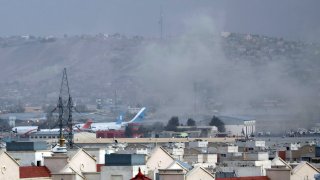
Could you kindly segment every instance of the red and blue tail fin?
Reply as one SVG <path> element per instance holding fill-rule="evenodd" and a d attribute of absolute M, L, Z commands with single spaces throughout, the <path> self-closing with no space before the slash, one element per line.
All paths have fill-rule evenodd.
<path fill-rule="evenodd" d="M 92 123 L 93 123 L 92 119 L 88 119 L 88 121 L 80 128 L 83 129 L 90 129 Z"/>

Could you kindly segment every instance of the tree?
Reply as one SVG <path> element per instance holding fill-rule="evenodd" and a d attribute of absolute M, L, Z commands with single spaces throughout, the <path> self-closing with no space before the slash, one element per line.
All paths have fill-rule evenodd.
<path fill-rule="evenodd" d="M 214 116 L 213 116 L 209 124 L 211 126 L 215 126 L 217 127 L 219 132 L 225 132 L 225 126 L 224 122 L 219 119 L 218 117 Z"/>
<path fill-rule="evenodd" d="M 169 120 L 165 129 L 168 131 L 177 131 L 177 125 L 178 127 L 180 123 L 179 122 L 179 118 L 177 116 L 173 116 L 173 118 L 172 116 L 170 120 Z"/>
<path fill-rule="evenodd" d="M 191 118 L 190 117 L 187 121 L 187 126 L 196 126 L 196 124 L 195 120 L 194 120 Z"/>

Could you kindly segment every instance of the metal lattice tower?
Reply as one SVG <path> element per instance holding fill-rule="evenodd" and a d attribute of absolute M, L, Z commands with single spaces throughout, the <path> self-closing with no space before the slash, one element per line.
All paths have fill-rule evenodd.
<path fill-rule="evenodd" d="M 67 125 L 67 140 L 70 148 L 73 148 L 73 124 L 72 117 L 73 103 L 72 98 L 70 94 L 68 80 L 67 75 L 66 68 L 64 68 L 63 73 L 60 89 L 58 104 L 57 106 L 59 114 L 59 132 L 60 139 L 64 139 L 63 132 L 63 127 Z"/>

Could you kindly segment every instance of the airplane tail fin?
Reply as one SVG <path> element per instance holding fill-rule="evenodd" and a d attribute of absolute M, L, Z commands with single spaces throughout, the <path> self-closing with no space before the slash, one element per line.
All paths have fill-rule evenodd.
<path fill-rule="evenodd" d="M 83 125 L 81 129 L 89 129 L 92 123 L 93 123 L 92 119 L 88 119 L 88 121 Z"/>
<path fill-rule="evenodd" d="M 123 115 L 121 113 L 117 119 L 116 124 L 121 124 L 123 120 Z"/>
<path fill-rule="evenodd" d="M 144 106 L 135 116 L 133 119 L 128 122 L 129 123 L 137 123 L 141 122 L 145 115 L 145 111 L 146 109 Z"/>

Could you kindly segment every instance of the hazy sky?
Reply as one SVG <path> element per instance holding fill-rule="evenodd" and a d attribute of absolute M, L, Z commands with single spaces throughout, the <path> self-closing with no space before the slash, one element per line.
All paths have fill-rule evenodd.
<path fill-rule="evenodd" d="M 283 37 L 291 39 L 312 40 L 320 41 L 320 0 L 211 0 L 100 0 L 0 0 L 0 36 L 21 35 L 30 34 L 38 36 L 39 35 L 88 34 L 107 33 L 111 34 L 117 32 L 129 35 L 159 36 L 159 25 L 160 9 L 163 9 L 164 23 L 164 34 L 168 36 L 177 35 L 185 30 L 184 21 L 189 18 L 200 13 L 213 17 L 218 25 L 225 31 L 260 34 Z"/>

